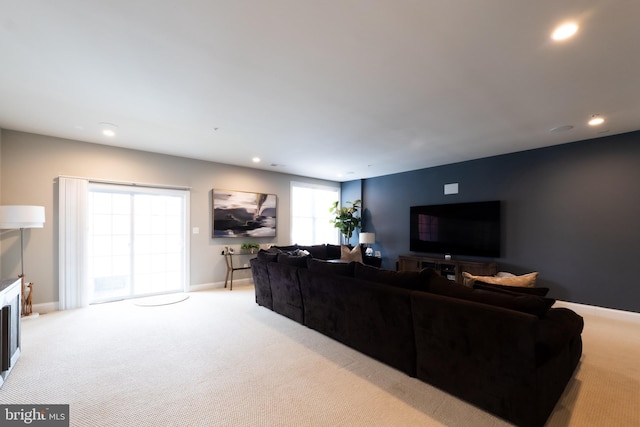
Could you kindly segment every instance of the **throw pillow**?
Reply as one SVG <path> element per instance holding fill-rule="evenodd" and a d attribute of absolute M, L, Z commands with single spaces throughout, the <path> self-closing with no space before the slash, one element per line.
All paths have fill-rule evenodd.
<path fill-rule="evenodd" d="M 349 247 L 345 245 L 341 245 L 341 255 L 340 259 L 344 261 L 354 261 L 362 263 L 363 262 L 362 253 L 361 249 L 359 244 L 352 249 L 349 249 Z"/>
<path fill-rule="evenodd" d="M 467 286 L 472 286 L 477 281 L 485 283 L 519 287 L 534 287 L 539 272 L 533 272 L 525 275 L 509 277 L 499 276 L 475 276 L 463 271 L 464 283 Z"/>
<path fill-rule="evenodd" d="M 462 299 L 519 311 L 535 315 L 542 318 L 555 302 L 555 299 L 548 298 L 534 295 L 528 295 L 505 291 L 492 291 L 480 289 L 472 289 L 461 284 L 455 283 L 443 278 L 439 279 L 434 275 L 429 285 L 429 292 L 450 297 Z"/>

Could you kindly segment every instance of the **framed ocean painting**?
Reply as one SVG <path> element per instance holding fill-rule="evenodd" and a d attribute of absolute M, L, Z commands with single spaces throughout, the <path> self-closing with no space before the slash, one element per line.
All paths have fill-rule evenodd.
<path fill-rule="evenodd" d="M 270 194 L 212 189 L 212 220 L 213 228 L 212 237 L 276 237 L 276 211 L 277 199 L 275 194 Z"/>

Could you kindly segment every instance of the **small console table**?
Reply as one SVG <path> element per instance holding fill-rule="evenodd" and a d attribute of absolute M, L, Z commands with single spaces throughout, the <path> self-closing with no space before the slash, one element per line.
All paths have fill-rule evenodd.
<path fill-rule="evenodd" d="M 459 283 L 463 283 L 463 278 L 462 273 L 467 272 L 474 275 L 491 276 L 497 274 L 497 262 L 492 262 L 457 260 L 449 260 L 442 258 L 423 256 L 409 254 L 399 256 L 398 270 L 403 271 L 419 271 L 425 268 L 433 268 L 441 275 Z"/>
<path fill-rule="evenodd" d="M 226 288 L 229 281 L 229 290 L 232 290 L 233 282 L 233 275 L 235 271 L 242 270 L 246 270 L 252 268 L 249 266 L 235 267 L 233 263 L 234 256 L 243 255 L 252 255 L 253 253 L 248 252 L 244 252 L 236 253 L 226 247 L 223 253 L 225 259 L 227 270 L 225 279 L 225 283 L 224 287 Z"/>

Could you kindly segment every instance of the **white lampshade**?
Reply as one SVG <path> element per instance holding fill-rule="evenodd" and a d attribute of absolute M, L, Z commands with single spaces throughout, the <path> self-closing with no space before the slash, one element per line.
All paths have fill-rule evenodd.
<path fill-rule="evenodd" d="M 45 217 L 45 210 L 43 206 L 13 205 L 7 205 L 5 206 L 0 206 L 0 229 L 40 228 L 44 227 Z"/>
<path fill-rule="evenodd" d="M 362 244 L 371 244 L 375 243 L 375 233 L 369 232 L 361 232 L 359 235 L 359 243 Z"/>

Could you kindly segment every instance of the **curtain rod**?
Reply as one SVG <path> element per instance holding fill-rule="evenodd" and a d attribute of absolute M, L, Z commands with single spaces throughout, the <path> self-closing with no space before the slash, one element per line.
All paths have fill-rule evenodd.
<path fill-rule="evenodd" d="M 64 175 L 58 175 L 55 179 L 61 178 L 80 179 L 85 180 L 91 183 L 96 183 L 116 185 L 122 185 L 140 187 L 154 188 L 169 189 L 182 190 L 186 190 L 190 191 L 192 187 L 186 186 L 180 186 L 160 184 L 146 183 L 140 183 L 128 181 L 121 181 L 109 180 L 94 178 L 83 177 Z"/>

